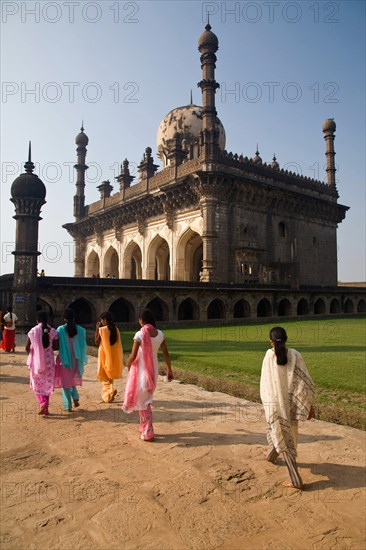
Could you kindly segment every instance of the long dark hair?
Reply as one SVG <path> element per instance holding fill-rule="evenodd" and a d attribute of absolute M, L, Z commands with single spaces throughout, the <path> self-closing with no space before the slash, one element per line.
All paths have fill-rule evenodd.
<path fill-rule="evenodd" d="M 269 338 L 274 344 L 274 349 L 276 356 L 278 365 L 287 365 L 287 353 L 288 351 L 286 347 L 287 335 L 286 331 L 281 327 L 275 327 L 270 330 Z"/>
<path fill-rule="evenodd" d="M 70 338 L 74 337 L 77 333 L 77 329 L 75 319 L 75 311 L 71 308 L 67 308 L 64 313 L 64 319 L 66 322 L 66 329 Z"/>
<path fill-rule="evenodd" d="M 144 323 L 145 324 L 150 324 L 156 328 L 156 321 L 154 316 L 151 310 L 147 309 L 145 309 L 140 313 L 139 317 Z"/>
<path fill-rule="evenodd" d="M 113 316 L 111 312 L 109 311 L 104 311 L 100 316 L 101 319 L 106 322 L 107 326 L 110 331 L 110 345 L 114 345 L 117 341 L 117 328 L 114 322 Z"/>
<path fill-rule="evenodd" d="M 10 319 L 12 322 L 12 306 L 8 306 L 7 310 L 10 315 Z"/>
<path fill-rule="evenodd" d="M 49 344 L 49 334 L 48 317 L 48 313 L 45 311 L 38 311 L 37 314 L 37 321 L 38 323 L 42 323 L 42 342 L 43 348 L 48 348 Z"/>

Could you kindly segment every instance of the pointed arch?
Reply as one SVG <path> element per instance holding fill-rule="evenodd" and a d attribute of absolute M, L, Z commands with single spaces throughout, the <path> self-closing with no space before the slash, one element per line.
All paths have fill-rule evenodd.
<path fill-rule="evenodd" d="M 142 255 L 140 247 L 135 241 L 131 241 L 127 246 L 124 253 L 123 268 L 123 277 L 125 278 L 134 280 L 138 279 L 142 279 Z"/>
<path fill-rule="evenodd" d="M 207 319 L 224 319 L 226 315 L 226 310 L 225 305 L 223 301 L 217 298 L 212 301 L 209 305 L 207 309 Z"/>
<path fill-rule="evenodd" d="M 259 302 L 257 306 L 257 317 L 270 317 L 272 314 L 272 308 L 271 304 L 267 298 L 262 298 Z"/>
<path fill-rule="evenodd" d="M 149 302 L 146 306 L 146 308 L 151 310 L 154 315 L 156 321 L 168 321 L 169 319 L 169 310 L 167 305 L 163 300 L 158 297 L 155 297 L 154 299 Z"/>
<path fill-rule="evenodd" d="M 115 321 L 120 323 L 121 322 L 133 322 L 135 319 L 135 311 L 133 305 L 129 301 L 122 298 L 119 298 L 110 305 L 109 310 L 113 315 Z"/>
<path fill-rule="evenodd" d="M 41 298 L 39 298 L 38 297 L 36 306 L 37 312 L 40 311 L 46 311 L 48 315 L 48 320 L 49 324 L 53 325 L 54 320 L 54 316 L 53 307 L 46 301 Z"/>
<path fill-rule="evenodd" d="M 340 304 L 338 299 L 334 298 L 331 302 L 330 305 L 330 312 L 331 314 L 335 314 L 340 313 Z"/>
<path fill-rule="evenodd" d="M 169 246 L 166 240 L 157 235 L 150 244 L 147 256 L 147 263 L 146 278 L 150 280 L 170 280 L 170 255 Z"/>
<path fill-rule="evenodd" d="M 179 280 L 195 282 L 200 281 L 200 272 L 202 271 L 203 251 L 203 245 L 201 236 L 190 228 L 188 228 L 183 234 L 179 240 L 177 247 L 176 258 L 176 266 L 175 279 Z"/>
<path fill-rule="evenodd" d="M 316 315 L 321 314 L 325 314 L 325 304 L 323 299 L 322 298 L 318 298 L 315 303 L 314 306 L 314 314 Z"/>
<path fill-rule="evenodd" d="M 292 310 L 291 304 L 289 300 L 284 298 L 284 299 L 281 300 L 278 305 L 278 316 L 291 316 Z"/>
<path fill-rule="evenodd" d="M 199 308 L 196 302 L 192 298 L 187 298 L 180 303 L 178 310 L 178 320 L 199 320 Z"/>
<path fill-rule="evenodd" d="M 298 303 L 297 306 L 297 315 L 308 315 L 310 311 L 309 305 L 308 301 L 304 298 L 301 298 Z"/>
<path fill-rule="evenodd" d="M 357 305 L 357 313 L 362 313 L 366 312 L 366 303 L 365 299 L 360 299 Z"/>
<path fill-rule="evenodd" d="M 251 312 L 251 308 L 249 303 L 245 300 L 241 299 L 236 302 L 234 306 L 234 310 L 233 314 L 234 318 L 241 318 L 250 317 Z"/>
<path fill-rule="evenodd" d="M 118 254 L 116 250 L 113 246 L 110 246 L 106 252 L 104 256 L 104 277 L 108 276 L 115 278 L 119 278 L 119 258 Z"/>
<path fill-rule="evenodd" d="M 354 306 L 353 302 L 349 297 L 345 302 L 344 308 L 344 312 L 347 313 L 353 313 L 354 311 Z"/>
<path fill-rule="evenodd" d="M 87 258 L 86 267 L 86 277 L 95 277 L 99 275 L 100 273 L 100 260 L 99 256 L 95 250 L 92 250 L 89 254 Z"/>
<path fill-rule="evenodd" d="M 84 298 L 79 298 L 68 305 L 67 307 L 73 309 L 76 315 L 76 322 L 82 324 L 90 324 L 96 319 L 96 315 L 95 308 L 89 301 Z"/>

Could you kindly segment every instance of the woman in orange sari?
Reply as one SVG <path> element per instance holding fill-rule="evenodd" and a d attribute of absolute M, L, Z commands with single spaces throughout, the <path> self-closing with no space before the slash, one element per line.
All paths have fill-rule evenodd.
<path fill-rule="evenodd" d="M 95 343 L 99 346 L 98 353 L 98 369 L 97 378 L 102 384 L 102 400 L 106 403 L 111 403 L 117 394 L 117 390 L 113 388 L 113 380 L 122 378 L 123 360 L 123 350 L 119 331 L 114 322 L 111 312 L 107 311 L 102 313 L 96 325 L 95 338 Z"/>

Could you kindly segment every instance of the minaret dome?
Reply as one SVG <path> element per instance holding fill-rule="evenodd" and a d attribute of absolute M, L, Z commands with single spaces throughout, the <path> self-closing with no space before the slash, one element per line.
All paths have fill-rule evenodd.
<path fill-rule="evenodd" d="M 76 136 L 75 141 L 76 145 L 85 147 L 88 145 L 89 141 L 89 140 L 88 136 L 84 133 L 84 128 L 82 124 L 80 131 L 80 133 Z"/>
<path fill-rule="evenodd" d="M 23 173 L 14 180 L 11 189 L 11 195 L 12 199 L 30 198 L 41 199 L 45 199 L 46 193 L 46 188 L 44 184 L 37 175 L 32 173 L 35 167 L 31 159 L 31 145 L 29 142 L 29 148 L 28 161 L 24 165 L 25 173 Z"/>

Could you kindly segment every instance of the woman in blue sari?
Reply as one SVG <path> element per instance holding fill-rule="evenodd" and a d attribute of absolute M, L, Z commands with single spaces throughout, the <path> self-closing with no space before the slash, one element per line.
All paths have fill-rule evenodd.
<path fill-rule="evenodd" d="M 62 387 L 62 396 L 64 407 L 68 412 L 72 412 L 72 401 L 76 409 L 79 405 L 79 394 L 75 386 L 81 386 L 84 367 L 87 361 L 86 330 L 75 322 L 75 312 L 71 308 L 65 309 L 64 318 L 65 324 L 59 326 L 57 330 L 59 342 L 59 353 L 56 359 L 55 388 Z"/>

